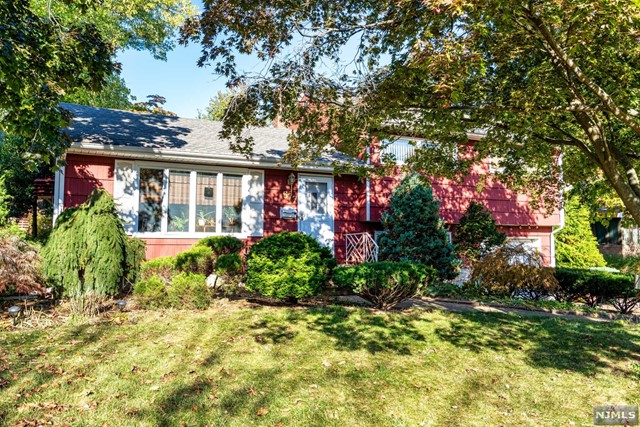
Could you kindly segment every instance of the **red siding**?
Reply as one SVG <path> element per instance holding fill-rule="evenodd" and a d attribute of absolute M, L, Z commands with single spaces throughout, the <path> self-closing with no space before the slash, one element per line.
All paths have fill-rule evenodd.
<path fill-rule="evenodd" d="M 366 184 L 354 176 L 346 175 L 334 177 L 334 246 L 335 256 L 340 263 L 344 263 L 346 259 L 346 252 L 345 233 L 361 233 L 369 230 L 369 225 L 360 221 L 360 210 L 365 206 Z"/>
<path fill-rule="evenodd" d="M 497 222 L 509 236 L 540 237 L 542 244 L 542 254 L 546 262 L 550 261 L 551 227 L 559 224 L 558 211 L 548 216 L 529 207 L 530 199 L 526 196 L 506 189 L 502 184 L 488 180 L 484 187 L 478 191 L 479 176 L 487 172 L 488 163 L 477 168 L 460 184 L 444 179 L 433 179 L 434 196 L 442 201 L 440 213 L 446 223 L 455 224 L 472 200 L 481 202 L 490 209 Z M 380 227 L 379 221 L 383 210 L 387 207 L 391 193 L 401 177 L 401 175 L 370 181 L 370 221 L 366 222 L 366 184 L 353 175 L 334 176 L 334 213 L 335 255 L 339 262 L 345 262 L 345 233 L 372 232 Z M 81 204 L 95 188 L 103 188 L 113 195 L 115 159 L 106 157 L 68 154 L 65 174 L 64 195 L 64 208 Z M 288 181 L 291 170 L 264 170 L 264 235 L 268 236 L 283 231 L 298 231 L 297 219 L 280 219 L 280 208 L 287 206 L 297 209 L 297 181 L 291 186 Z M 171 255 L 190 248 L 198 239 L 147 238 L 147 259 Z M 251 237 L 246 240 L 247 248 L 260 238 Z"/>
<path fill-rule="evenodd" d="M 297 211 L 297 179 L 293 186 L 289 185 L 288 181 L 291 171 L 275 170 L 264 170 L 264 235 L 267 236 L 283 231 L 298 231 L 297 219 L 280 219 L 280 208 L 287 206 L 294 207 Z"/>
<path fill-rule="evenodd" d="M 67 164 L 65 169 L 64 188 L 64 208 L 76 206 L 84 202 L 94 189 L 99 188 L 103 188 L 113 196 L 114 170 L 115 160 L 112 158 L 96 156 L 85 156 L 70 154 L 66 157 Z"/>

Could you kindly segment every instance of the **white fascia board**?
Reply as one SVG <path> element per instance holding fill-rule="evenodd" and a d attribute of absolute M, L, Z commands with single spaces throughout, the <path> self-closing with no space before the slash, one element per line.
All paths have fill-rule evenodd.
<path fill-rule="evenodd" d="M 169 161 L 185 163 L 197 163 L 264 168 L 272 168 L 304 170 L 324 172 L 333 172 L 333 167 L 331 166 L 312 164 L 302 165 L 294 169 L 290 164 L 281 163 L 279 159 L 275 158 L 253 158 L 243 159 L 236 156 L 224 155 L 215 155 L 205 154 L 175 150 L 161 150 L 145 148 L 131 147 L 118 147 L 106 146 L 101 144 L 89 143 L 73 143 L 67 152 L 73 154 L 99 155 L 113 157 L 146 160 L 152 160 L 165 162 Z"/>

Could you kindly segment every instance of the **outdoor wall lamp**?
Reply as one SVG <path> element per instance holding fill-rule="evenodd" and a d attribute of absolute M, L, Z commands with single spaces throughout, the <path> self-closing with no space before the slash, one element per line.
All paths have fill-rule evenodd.
<path fill-rule="evenodd" d="M 290 200 L 293 200 L 294 191 L 293 190 L 293 186 L 296 180 L 296 176 L 294 172 L 291 172 L 289 176 L 287 181 L 289 185 L 289 191 L 284 191 L 284 196 Z"/>
<path fill-rule="evenodd" d="M 13 325 L 15 326 L 17 323 L 17 319 L 21 310 L 19 306 L 10 306 L 7 311 L 12 316 L 13 320 Z"/>
<path fill-rule="evenodd" d="M 127 304 L 127 302 L 123 300 L 121 300 L 116 303 L 116 304 L 120 312 L 124 312 L 125 308 Z"/>

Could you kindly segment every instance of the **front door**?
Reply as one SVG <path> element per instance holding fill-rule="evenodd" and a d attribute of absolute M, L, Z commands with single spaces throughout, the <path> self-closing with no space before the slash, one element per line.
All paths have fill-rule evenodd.
<path fill-rule="evenodd" d="M 313 237 L 322 245 L 334 250 L 334 187 L 333 177 L 326 177 L 299 175 L 298 186 L 298 230 Z"/>

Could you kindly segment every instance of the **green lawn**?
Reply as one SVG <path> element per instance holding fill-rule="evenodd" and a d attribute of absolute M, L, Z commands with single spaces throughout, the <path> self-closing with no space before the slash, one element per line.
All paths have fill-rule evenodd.
<path fill-rule="evenodd" d="M 132 312 L 95 325 L 67 325 L 41 330 L 15 330 L 0 334 L 0 425 L 35 425 L 28 422 L 51 422 L 56 425 L 117 426 L 144 425 L 153 426 L 200 425 L 330 426 L 510 425 L 591 425 L 592 404 L 637 404 L 640 400 L 640 327 L 614 323 L 544 319 L 480 313 L 409 312 L 388 314 L 345 307 L 309 308 L 250 307 L 245 303 L 221 303 L 206 311 Z"/>

